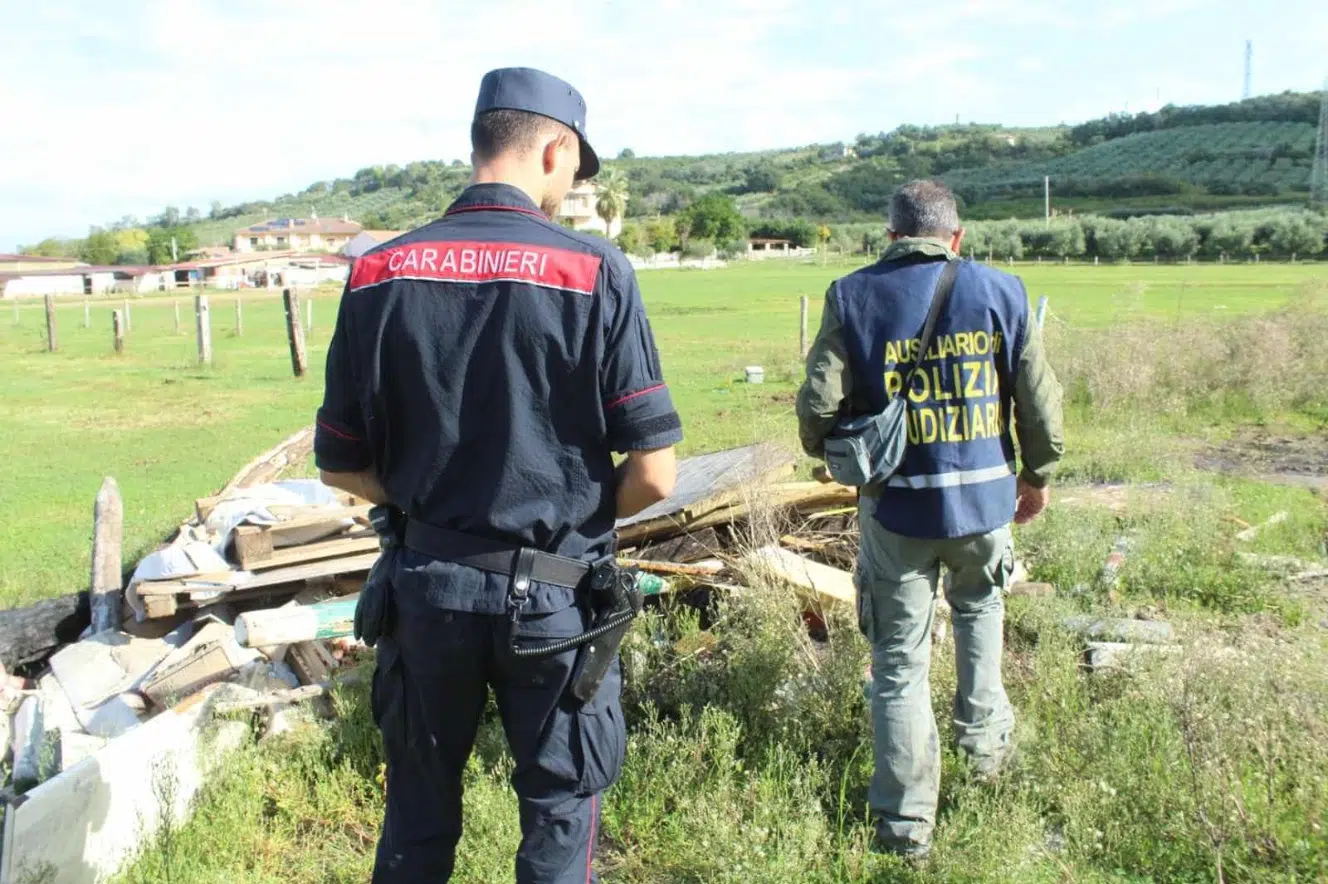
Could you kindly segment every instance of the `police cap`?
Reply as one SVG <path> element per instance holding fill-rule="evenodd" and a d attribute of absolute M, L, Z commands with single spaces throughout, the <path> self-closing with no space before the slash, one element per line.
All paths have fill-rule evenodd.
<path fill-rule="evenodd" d="M 585 132 L 586 104 L 580 93 L 568 83 L 548 73 L 533 68 L 513 67 L 493 70 L 483 76 L 475 109 L 475 118 L 488 111 L 503 109 L 530 112 L 550 118 L 564 124 L 577 133 L 580 146 L 580 166 L 576 176 L 577 181 L 592 178 L 599 170 L 599 159 L 587 140 Z"/>

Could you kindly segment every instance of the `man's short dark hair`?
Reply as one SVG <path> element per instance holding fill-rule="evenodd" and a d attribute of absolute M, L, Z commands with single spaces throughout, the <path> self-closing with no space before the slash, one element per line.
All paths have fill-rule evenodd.
<path fill-rule="evenodd" d="M 508 152 L 523 154 L 533 149 L 541 135 L 552 128 L 563 129 L 570 133 L 571 129 L 548 117 L 530 112 L 506 109 L 497 109 L 480 114 L 472 123 L 471 132 L 472 147 L 478 161 L 487 161 Z"/>
<path fill-rule="evenodd" d="M 901 236 L 952 235 L 960 226 L 957 205 L 953 192 L 944 184 L 935 180 L 918 180 L 903 185 L 893 195 L 889 205 L 889 229 Z"/>

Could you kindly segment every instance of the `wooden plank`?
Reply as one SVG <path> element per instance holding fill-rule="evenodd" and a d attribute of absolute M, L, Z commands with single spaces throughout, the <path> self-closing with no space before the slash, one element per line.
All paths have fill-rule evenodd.
<path fill-rule="evenodd" d="M 313 426 L 309 426 L 296 432 L 271 449 L 257 456 L 247 464 L 215 495 L 215 499 L 223 499 L 236 489 L 266 484 L 273 481 L 288 467 L 304 461 L 312 451 L 314 432 Z"/>
<path fill-rule="evenodd" d="M 137 592 L 145 601 L 150 598 L 191 592 L 220 591 L 229 594 L 288 584 L 302 583 L 311 580 L 368 571 L 379 556 L 376 547 L 374 552 L 325 560 L 283 568 L 269 570 L 257 575 L 251 580 L 241 584 L 209 587 L 191 584 L 184 580 L 146 581 L 137 584 Z"/>
<path fill-rule="evenodd" d="M 332 540 L 273 550 L 269 555 L 240 559 L 239 564 L 245 570 L 267 570 L 286 567 L 324 559 L 342 557 L 379 549 L 378 535 L 369 528 L 345 537 Z"/>
<path fill-rule="evenodd" d="M 12 800 L 5 809 L 4 840 L 0 860 L 0 884 L 31 884 L 42 881 L 64 884 L 98 884 L 117 874 L 166 819 L 181 824 L 188 818 L 194 798 L 209 772 L 242 742 L 249 729 L 242 723 L 222 721 L 203 727 L 204 707 L 182 714 L 164 712 L 115 740 L 68 770 Z"/>
<path fill-rule="evenodd" d="M 118 486 L 114 478 L 106 477 L 96 497 L 94 507 L 94 531 L 91 573 L 91 622 L 93 634 L 119 626 L 120 610 L 122 572 L 121 553 L 123 506 Z"/>
<path fill-rule="evenodd" d="M 249 570 L 252 562 L 270 559 L 275 551 L 272 534 L 257 526 L 242 525 L 236 527 L 232 534 L 233 558 L 244 569 Z"/>
<path fill-rule="evenodd" d="M 726 566 L 720 563 L 681 564 L 658 561 L 619 558 L 618 563 L 624 567 L 635 567 L 643 571 L 660 574 L 705 577 L 714 576 L 724 571 Z"/>
<path fill-rule="evenodd" d="M 299 294 L 288 288 L 283 290 L 283 299 L 286 316 L 286 324 L 293 371 L 294 375 L 298 378 L 303 377 L 307 369 L 307 361 L 305 349 L 305 336 L 299 313 Z"/>
<path fill-rule="evenodd" d="M 793 585 L 799 589 L 810 593 L 819 600 L 854 605 L 855 601 L 855 590 L 852 574 L 805 558 L 781 547 L 772 545 L 756 550 L 743 558 L 742 562 L 755 571 Z"/>
<path fill-rule="evenodd" d="M 685 564 L 713 557 L 722 549 L 717 532 L 711 528 L 684 534 L 678 537 L 639 549 L 634 556 L 639 559 L 657 561 L 668 561 Z"/>

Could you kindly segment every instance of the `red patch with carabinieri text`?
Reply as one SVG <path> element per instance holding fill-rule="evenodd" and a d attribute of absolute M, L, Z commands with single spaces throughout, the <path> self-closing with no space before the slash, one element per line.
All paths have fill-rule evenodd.
<path fill-rule="evenodd" d="M 589 295 L 593 293 L 601 261 L 600 256 L 563 249 L 508 242 L 472 242 L 453 241 L 412 243 L 365 255 L 356 261 L 349 288 L 355 290 L 398 279 L 470 284 L 505 281 L 526 283 Z"/>

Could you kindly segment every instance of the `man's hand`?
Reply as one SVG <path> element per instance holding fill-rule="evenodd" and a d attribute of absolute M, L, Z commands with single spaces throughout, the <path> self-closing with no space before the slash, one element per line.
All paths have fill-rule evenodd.
<path fill-rule="evenodd" d="M 1017 496 L 1016 509 L 1014 520 L 1015 524 L 1025 525 L 1033 521 L 1046 508 L 1050 501 L 1050 486 L 1039 488 L 1032 485 L 1022 477 L 1018 477 L 1016 492 Z"/>

